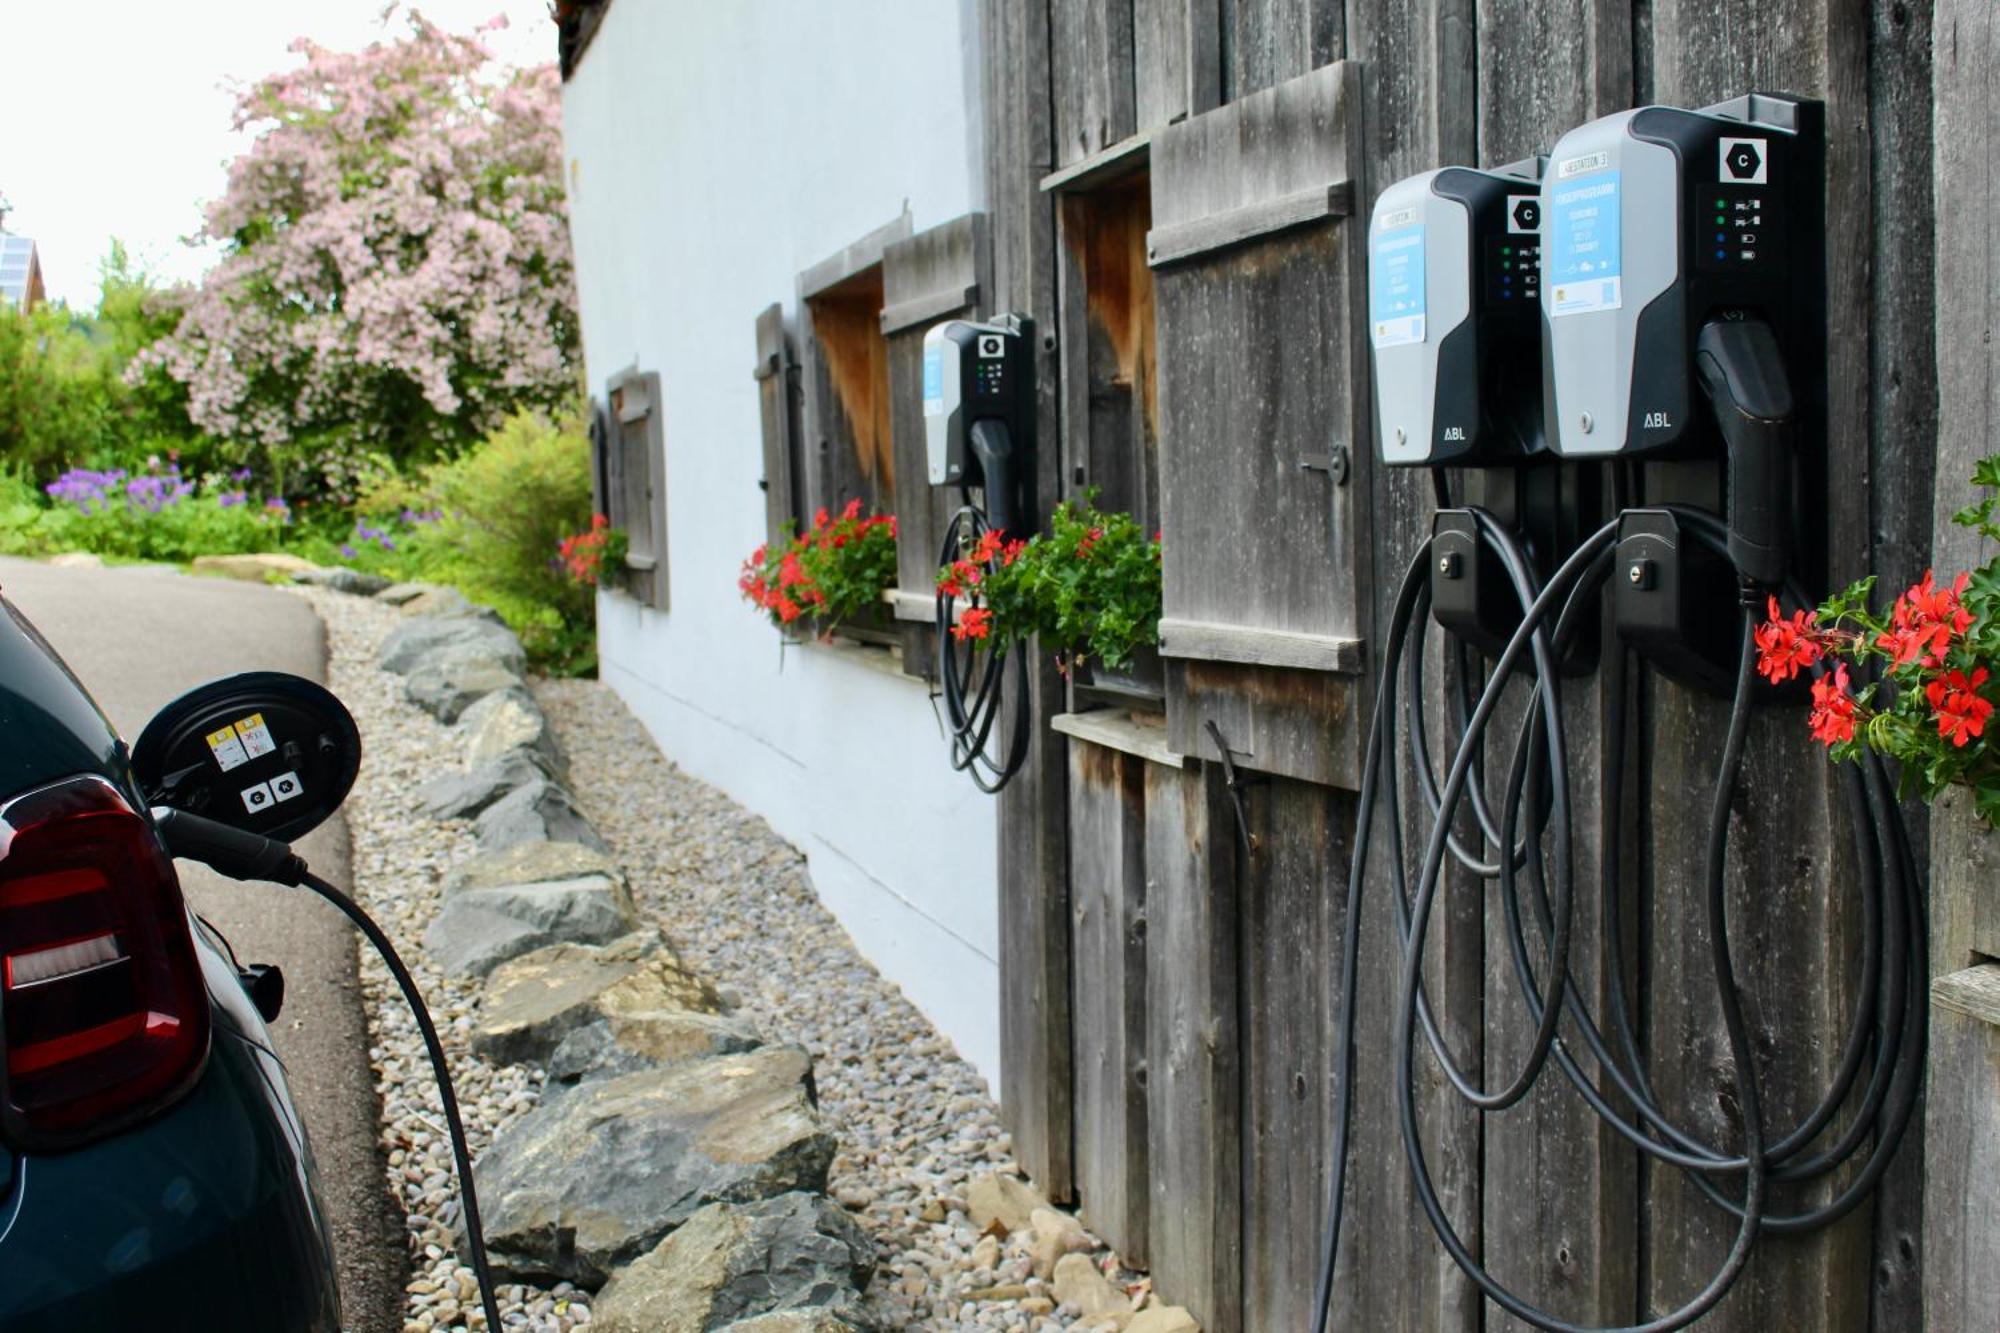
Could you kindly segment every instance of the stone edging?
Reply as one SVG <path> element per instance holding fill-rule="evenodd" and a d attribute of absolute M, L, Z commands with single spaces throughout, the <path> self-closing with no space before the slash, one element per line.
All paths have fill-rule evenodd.
<path fill-rule="evenodd" d="M 346 585 L 299 578 L 397 605 L 406 619 L 379 645 L 378 666 L 403 677 L 406 699 L 452 726 L 463 739 L 463 770 L 442 754 L 439 774 L 415 792 L 417 812 L 435 819 L 470 819 L 480 851 L 446 876 L 444 906 L 425 933 L 424 949 L 444 972 L 484 980 L 470 1042 L 482 1060 L 538 1066 L 546 1075 L 542 1104 L 502 1129 L 475 1167 L 495 1281 L 569 1281 L 602 1292 L 591 1302 L 592 1325 L 608 1330 L 695 1327 L 755 1333 L 835 1333 L 873 1328 L 860 1300 L 875 1268 L 873 1240 L 825 1192 L 836 1141 L 816 1107 L 810 1057 L 799 1046 L 769 1046 L 637 911 L 626 877 L 567 790 L 565 756 L 527 684 L 521 643 L 492 613 L 449 587 Z"/>

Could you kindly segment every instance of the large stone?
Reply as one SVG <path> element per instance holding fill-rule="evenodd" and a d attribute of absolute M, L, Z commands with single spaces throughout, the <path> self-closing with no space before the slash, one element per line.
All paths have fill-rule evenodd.
<path fill-rule="evenodd" d="M 491 693 L 522 685 L 521 677 L 502 660 L 483 651 L 475 644 L 429 653 L 409 672 L 404 686 L 407 700 L 449 724 L 454 722 L 474 703 Z"/>
<path fill-rule="evenodd" d="M 441 586 L 428 588 L 400 604 L 401 615 L 413 618 L 438 618 L 477 619 L 499 623 L 498 613 L 489 607 L 471 602 L 458 588 Z"/>
<path fill-rule="evenodd" d="M 612 1077 L 645 1069 L 755 1049 L 763 1043 L 752 1025 L 739 1016 L 664 1010 L 595 1020 L 572 1030 L 555 1046 L 546 1063 L 550 1092 L 593 1078 Z"/>
<path fill-rule="evenodd" d="M 972 1182 L 966 1194 L 968 1208 L 975 1230 L 985 1233 L 1004 1235 L 1023 1230 L 1030 1226 L 1034 1210 L 1050 1208 L 1049 1201 L 1036 1189 L 1018 1176 L 994 1172 Z"/>
<path fill-rule="evenodd" d="M 623 876 L 615 861 L 602 852 L 574 843 L 526 843 L 500 851 L 482 854 L 456 866 L 445 878 L 446 892 L 568 879 L 599 874 L 617 877 Z"/>
<path fill-rule="evenodd" d="M 1131 1304 L 1105 1277 L 1087 1254 L 1070 1254 L 1059 1260 L 1054 1269 L 1053 1292 L 1060 1303 L 1076 1306 L 1081 1313 L 1081 1322 L 1088 1324 L 1107 1317 L 1130 1318 L 1132 1314 Z"/>
<path fill-rule="evenodd" d="M 523 785 L 486 808 L 475 818 L 475 832 L 481 851 L 495 851 L 530 842 L 572 843 L 606 851 L 605 844 L 564 788 L 551 781 L 543 780 Z"/>
<path fill-rule="evenodd" d="M 561 881 L 499 886 L 451 894 L 425 933 L 424 945 L 438 965 L 455 974 L 484 976 L 501 963 L 558 942 L 609 943 L 638 928 L 637 913 L 624 882 L 613 876 L 593 875 Z"/>
<path fill-rule="evenodd" d="M 276 576 L 288 582 L 299 573 L 318 570 L 322 567 L 296 556 L 275 552 L 198 556 L 191 562 L 194 573 L 215 575 L 252 582 L 265 582 Z"/>
<path fill-rule="evenodd" d="M 514 750 L 464 773 L 448 773 L 423 784 L 415 791 L 416 805 L 420 812 L 433 819 L 469 818 L 515 789 L 552 776 L 541 759 L 530 751 Z"/>
<path fill-rule="evenodd" d="M 291 576 L 294 583 L 315 586 L 351 595 L 370 597 L 375 596 L 391 586 L 390 580 L 381 575 L 357 570 L 344 566 L 314 568 L 296 572 Z"/>
<path fill-rule="evenodd" d="M 595 1288 L 620 1266 L 645 1253 L 708 1204 L 753 1202 L 793 1191 L 822 1192 L 836 1144 L 809 1096 L 810 1059 L 797 1047 L 768 1048 L 589 1082 L 537 1108 L 502 1130 L 475 1168 L 489 1251 L 499 1281 L 569 1280 Z"/>
<path fill-rule="evenodd" d="M 659 1245 L 616 1273 L 592 1304 L 592 1327 L 604 1333 L 698 1333 L 747 1327 L 746 1322 L 782 1312 L 792 1319 L 836 1321 L 793 1323 L 788 1327 L 852 1329 L 868 1322 L 860 1310 L 860 1296 L 873 1275 L 873 1246 L 868 1236 L 841 1209 L 822 1198 L 800 1193 L 746 1204 L 717 1203 L 699 1210 Z"/>
<path fill-rule="evenodd" d="M 1126 1333 L 1202 1333 L 1200 1324 L 1185 1307 L 1155 1305 L 1138 1313 L 1127 1326 Z"/>
<path fill-rule="evenodd" d="M 425 618 L 400 624 L 386 636 L 378 651 L 377 666 L 397 674 L 408 674 L 431 654 L 447 648 L 459 651 L 472 651 L 509 667 L 518 675 L 525 670 L 525 654 L 517 637 L 503 625 L 477 619 Z"/>
<path fill-rule="evenodd" d="M 561 754 L 545 715 L 526 689 L 517 687 L 490 693 L 469 706 L 460 717 L 458 726 L 465 739 L 467 766 L 477 767 L 517 748 L 532 751 L 559 774 L 563 769 Z"/>
<path fill-rule="evenodd" d="M 817 1310 L 779 1311 L 727 1324 L 721 1333 L 864 1333 L 874 1325 L 855 1321 L 855 1311 Z"/>
<path fill-rule="evenodd" d="M 1030 1250 L 1034 1274 L 1045 1281 L 1052 1278 L 1055 1266 L 1063 1256 L 1073 1253 L 1087 1253 L 1094 1248 L 1092 1241 L 1075 1217 L 1050 1208 L 1036 1208 L 1031 1215 L 1030 1224 L 1032 1235 Z"/>
<path fill-rule="evenodd" d="M 501 964 L 489 977 L 471 1039 L 474 1051 L 492 1063 L 546 1062 L 562 1039 L 587 1023 L 609 1021 L 615 1033 L 634 1031 L 658 1016 L 721 1015 L 726 1008 L 712 985 L 687 967 L 654 933 L 636 933 L 603 947 L 575 944 L 556 944 Z"/>
<path fill-rule="evenodd" d="M 422 582 L 403 582 L 392 584 L 375 594 L 375 599 L 393 606 L 403 606 L 427 592 L 435 590 L 439 585 Z"/>

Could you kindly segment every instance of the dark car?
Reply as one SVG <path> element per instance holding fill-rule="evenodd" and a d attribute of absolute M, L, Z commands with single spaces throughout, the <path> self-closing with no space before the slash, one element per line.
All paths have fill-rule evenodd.
<path fill-rule="evenodd" d="M 15 608 L 0 598 L 0 1061 L 0 1333 L 34 1330 L 336 1330 L 341 1326 L 333 1260 L 307 1137 L 262 1018 L 224 941 L 190 912 L 134 776 L 130 753 L 74 676 Z"/>

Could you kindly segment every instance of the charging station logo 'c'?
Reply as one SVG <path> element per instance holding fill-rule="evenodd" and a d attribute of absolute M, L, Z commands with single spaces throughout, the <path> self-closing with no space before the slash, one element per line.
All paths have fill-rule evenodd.
<path fill-rule="evenodd" d="M 1417 225 L 1378 232 L 1372 241 L 1370 270 L 1372 343 L 1377 348 L 1424 342 L 1425 335 L 1425 247 L 1423 226 Z"/>
<path fill-rule="evenodd" d="M 1616 170 L 1583 177 L 1554 191 L 1550 196 L 1543 236 L 1544 269 L 1543 284 L 1551 317 L 1614 309 L 1622 305 L 1620 177 Z"/>

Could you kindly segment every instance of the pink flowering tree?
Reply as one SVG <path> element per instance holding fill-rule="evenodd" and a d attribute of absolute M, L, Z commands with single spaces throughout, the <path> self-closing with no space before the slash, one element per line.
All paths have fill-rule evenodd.
<path fill-rule="evenodd" d="M 177 327 L 134 362 L 133 378 L 163 374 L 185 385 L 193 424 L 260 456 L 279 487 L 336 484 L 370 455 L 399 460 L 434 456 L 480 437 L 518 408 L 554 408 L 573 400 L 577 384 L 577 317 L 563 175 L 558 78 L 552 65 L 522 71 L 500 65 L 477 35 L 451 35 L 411 12 L 405 33 L 350 54 L 296 41 L 303 65 L 265 78 L 240 93 L 234 123 L 257 134 L 251 148 L 230 166 L 226 194 L 208 207 L 203 236 L 220 244 L 223 256 L 191 294 Z"/>

